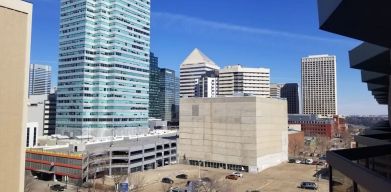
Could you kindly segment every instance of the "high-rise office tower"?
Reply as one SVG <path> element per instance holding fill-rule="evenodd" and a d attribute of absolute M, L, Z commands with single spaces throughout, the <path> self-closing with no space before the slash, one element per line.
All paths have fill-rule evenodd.
<path fill-rule="evenodd" d="M 160 89 L 159 94 L 160 102 L 160 106 L 159 110 L 160 114 L 159 118 L 160 118 L 167 121 L 172 121 L 175 114 L 176 97 L 175 93 L 177 89 L 175 86 L 176 85 L 175 81 L 176 79 L 175 75 L 175 71 L 169 69 L 163 68 L 161 69 L 160 70 Z"/>
<path fill-rule="evenodd" d="M 173 121 L 168 123 L 173 124 L 179 125 L 179 111 L 180 95 L 180 78 L 176 76 L 175 79 L 175 89 L 174 93 L 175 101 L 175 105 L 173 109 L 174 113 L 172 120 Z"/>
<path fill-rule="evenodd" d="M 299 95 L 298 84 L 296 83 L 287 83 L 283 85 L 280 92 L 280 98 L 286 98 L 287 100 L 288 114 L 298 114 L 300 113 L 299 102 Z"/>
<path fill-rule="evenodd" d="M 219 72 L 218 70 L 214 70 L 212 71 L 208 71 L 203 75 L 201 77 L 198 82 L 196 86 L 196 94 L 195 92 L 196 97 L 217 97 L 218 93 L 218 86 L 219 76 Z"/>
<path fill-rule="evenodd" d="M 219 67 L 210 59 L 205 55 L 198 49 L 196 47 L 188 56 L 183 62 L 180 66 L 180 97 L 195 97 L 195 89 L 200 77 L 208 71 L 219 69 Z"/>
<path fill-rule="evenodd" d="M 337 97 L 336 74 L 336 57 L 332 55 L 312 55 L 307 57 L 303 57 L 301 61 L 302 96 L 303 104 L 303 113 L 307 114 L 332 115 L 337 114 Z"/>
<path fill-rule="evenodd" d="M 51 85 L 51 66 L 49 65 L 35 64 L 30 64 L 29 77 L 29 95 L 37 95 L 48 94 L 50 93 Z"/>
<path fill-rule="evenodd" d="M 160 72 L 160 68 L 158 66 L 158 57 L 156 57 L 151 51 L 150 56 L 150 60 L 149 89 L 149 117 L 157 118 L 160 117 L 160 110 L 159 106 L 160 102 L 160 97 L 159 93 L 160 89 L 160 80 L 159 76 Z"/>
<path fill-rule="evenodd" d="M 32 10 L 32 4 L 19 0 L 0 0 L 0 87 L 0 149 L 2 157 L 0 165 L 0 181 L 1 191 L 8 192 L 24 192 L 25 161 L 25 151 L 27 128 L 26 130 L 27 114 L 28 84 L 28 75 L 30 55 Z"/>
<path fill-rule="evenodd" d="M 245 68 L 238 65 L 233 65 L 231 66 L 227 66 L 220 70 L 219 75 L 219 95 L 227 96 L 228 95 L 233 95 L 237 93 L 241 93 L 255 95 L 263 97 L 270 97 L 270 69 L 266 68 Z"/>
<path fill-rule="evenodd" d="M 279 84 L 273 83 L 271 84 L 270 85 L 270 97 L 273 98 L 281 98 L 281 88 L 285 85 L 283 84 Z"/>
<path fill-rule="evenodd" d="M 124 0 L 118 1 L 96 0 L 61 0 L 60 53 L 57 99 L 56 133 L 74 136 L 80 135 L 109 136 L 134 134 L 148 130 L 148 109 L 149 101 L 148 96 L 149 82 L 150 26 L 150 0 Z"/>

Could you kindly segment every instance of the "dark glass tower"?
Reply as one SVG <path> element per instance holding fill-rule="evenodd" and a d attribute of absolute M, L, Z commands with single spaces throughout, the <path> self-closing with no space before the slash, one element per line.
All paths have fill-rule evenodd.
<path fill-rule="evenodd" d="M 173 121 L 173 117 L 175 116 L 176 100 L 177 95 L 175 94 L 178 90 L 178 88 L 176 88 L 177 83 L 176 82 L 177 77 L 175 77 L 175 71 L 170 69 L 162 68 L 160 70 L 160 86 L 159 95 L 160 103 L 159 101 L 160 107 L 160 115 L 159 119 L 160 118 L 167 121 Z"/>
<path fill-rule="evenodd" d="M 160 116 L 159 98 L 160 86 L 160 79 L 159 77 L 160 69 L 158 66 L 158 57 L 156 57 L 151 51 L 150 56 L 150 67 L 149 82 L 150 80 L 149 87 L 149 117 L 159 118 Z"/>
<path fill-rule="evenodd" d="M 288 84 L 284 84 L 284 85 L 281 89 L 280 96 L 281 98 L 285 98 L 287 99 L 288 109 L 288 113 L 291 114 L 299 114 L 299 99 L 298 84 L 296 83 L 286 83 Z"/>

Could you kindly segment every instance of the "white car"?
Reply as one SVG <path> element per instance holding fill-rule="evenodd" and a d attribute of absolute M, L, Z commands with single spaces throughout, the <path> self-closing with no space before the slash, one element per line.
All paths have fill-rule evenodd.
<path fill-rule="evenodd" d="M 313 163 L 313 159 L 306 159 L 305 162 L 307 164 L 312 164 Z"/>
<path fill-rule="evenodd" d="M 295 160 L 296 165 L 297 164 L 301 164 L 301 161 L 299 160 Z"/>
<path fill-rule="evenodd" d="M 243 174 L 239 172 L 233 172 L 232 174 L 239 177 L 243 177 Z"/>

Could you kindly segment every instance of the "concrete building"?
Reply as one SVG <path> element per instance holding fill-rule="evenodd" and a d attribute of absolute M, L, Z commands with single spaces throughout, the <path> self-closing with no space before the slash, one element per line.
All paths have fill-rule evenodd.
<path fill-rule="evenodd" d="M 155 130 L 161 130 L 161 129 L 163 130 L 168 128 L 167 125 L 167 121 L 162 120 L 160 119 L 150 118 L 148 121 L 149 126 L 150 130 L 150 131 Z"/>
<path fill-rule="evenodd" d="M 238 65 L 231 66 L 227 66 L 219 71 L 219 95 L 224 96 L 228 96 L 233 95 L 237 93 L 241 93 L 250 94 L 263 97 L 270 97 L 270 69 L 264 68 L 245 68 Z"/>
<path fill-rule="evenodd" d="M 69 182 L 73 183 L 86 182 L 95 177 L 100 178 L 106 175 L 115 175 L 132 173 L 156 168 L 176 163 L 177 155 L 177 133 L 174 131 L 167 131 L 157 130 L 144 135 L 125 137 L 105 137 L 95 138 L 77 137 L 73 140 L 66 136 L 54 135 L 39 140 L 38 146 L 26 150 L 26 170 L 31 170 L 33 174 L 42 179 L 55 179 L 64 182 L 65 176 L 69 177 Z"/>
<path fill-rule="evenodd" d="M 44 118 L 43 131 L 43 135 L 50 135 L 55 134 L 56 126 L 56 116 L 57 106 L 56 108 L 57 102 L 57 93 L 58 92 L 54 91 L 47 96 L 47 100 L 43 101 L 45 102 Z"/>
<path fill-rule="evenodd" d="M 124 135 L 143 133 L 148 131 L 149 80 L 150 38 L 150 0 L 133 0 L 111 1 L 82 0 L 78 1 L 70 0 L 62 0 L 61 4 L 59 52 L 59 65 L 57 102 L 56 133 L 72 136 L 88 135 L 101 136 Z"/>
<path fill-rule="evenodd" d="M 32 8 L 32 4 L 18 0 L 0 0 L 0 62 L 0 142 L 0 151 L 2 151 L 2 156 L 7 158 L 2 158 L 0 166 L 1 173 L 0 176 L 1 191 L 24 192 L 24 165 L 26 138 L 25 140 L 26 131 L 25 127 L 27 122 L 27 111 L 28 85 L 30 54 Z"/>
<path fill-rule="evenodd" d="M 214 70 L 212 71 L 208 71 L 203 75 L 201 77 L 198 82 L 196 86 L 196 94 L 195 92 L 196 97 L 217 97 L 218 93 L 218 86 L 219 76 L 219 72 L 218 70 Z"/>
<path fill-rule="evenodd" d="M 26 125 L 26 147 L 33 147 L 37 145 L 38 137 L 43 135 L 39 135 L 39 123 L 37 122 L 28 122 Z"/>
<path fill-rule="evenodd" d="M 180 162 L 195 165 L 241 171 L 256 173 L 287 160 L 288 142 L 288 124 L 286 104 L 285 100 L 258 97 L 254 96 L 242 97 L 234 97 L 203 98 L 182 98 L 180 108 L 180 122 L 178 153 Z"/>
<path fill-rule="evenodd" d="M 56 93 L 52 93 L 48 95 L 30 95 L 28 101 L 28 122 L 34 122 L 38 123 L 38 136 L 46 135 L 50 135 L 55 133 L 55 129 L 56 109 Z"/>
<path fill-rule="evenodd" d="M 281 84 L 271 83 L 270 86 L 270 97 L 273 98 L 281 98 L 281 90 L 284 85 L 285 84 Z"/>
<path fill-rule="evenodd" d="M 220 68 L 216 64 L 198 49 L 196 47 L 187 57 L 182 63 L 180 66 L 180 97 L 195 97 L 195 90 L 199 80 L 201 76 L 205 74 L 208 71 L 217 70 Z"/>
<path fill-rule="evenodd" d="M 303 113 L 307 114 L 334 115 L 337 114 L 337 94 L 336 71 L 336 56 L 330 55 L 312 55 L 307 57 L 303 57 L 301 60 L 301 83 L 303 106 Z"/>
<path fill-rule="evenodd" d="M 366 83 L 368 89 L 374 97 L 378 104 L 388 106 L 388 120 L 380 122 L 368 128 L 362 134 L 354 136 L 357 148 L 329 151 L 327 151 L 326 158 L 329 165 L 329 192 L 350 191 L 356 192 L 361 191 L 368 191 L 385 192 L 391 190 L 391 184 L 390 180 L 391 176 L 391 128 L 390 124 L 391 116 L 391 91 L 390 87 L 391 61 L 391 38 L 389 34 L 391 33 L 391 22 L 390 1 L 354 1 L 344 0 L 338 1 L 322 0 L 318 0 L 319 22 L 320 29 L 329 32 L 353 38 L 364 42 L 349 51 L 350 67 L 361 71 L 361 78 L 362 82 Z M 363 105 L 359 101 L 356 105 Z M 352 93 L 351 97 L 357 96 Z M 368 106 L 363 106 L 364 110 Z M 335 46 L 341 46 L 336 43 Z"/>
<path fill-rule="evenodd" d="M 159 88 L 160 82 L 160 76 L 159 78 L 160 69 L 158 65 L 158 57 L 156 57 L 151 51 L 150 55 L 150 59 L 149 84 L 149 117 L 153 117 L 155 118 L 160 117 L 160 92 L 160 86 Z"/>
<path fill-rule="evenodd" d="M 300 102 L 299 95 L 299 91 L 298 84 L 296 83 L 285 83 L 281 89 L 280 96 L 281 98 L 285 98 L 287 99 L 288 109 L 288 114 L 299 114 L 300 112 L 300 107 L 299 100 Z"/>
<path fill-rule="evenodd" d="M 29 77 L 29 95 L 38 95 L 49 94 L 51 89 L 51 66 L 49 65 L 35 64 L 30 64 Z"/>

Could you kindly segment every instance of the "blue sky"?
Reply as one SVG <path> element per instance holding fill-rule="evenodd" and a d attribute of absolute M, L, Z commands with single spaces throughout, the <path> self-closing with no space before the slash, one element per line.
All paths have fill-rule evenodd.
<path fill-rule="evenodd" d="M 152 0 L 151 39 L 151 49 L 159 58 L 159 65 L 178 71 L 180 64 L 189 53 L 196 47 L 201 50 L 219 65 L 240 64 L 250 67 L 266 67 L 271 69 L 271 80 L 276 83 L 295 82 L 300 83 L 300 61 L 301 57 L 313 54 L 331 54 L 337 56 L 338 108 L 340 114 L 349 115 L 353 114 L 364 115 L 386 114 L 386 107 L 378 105 L 372 97 L 365 84 L 361 82 L 359 70 L 349 69 L 348 51 L 358 45 L 360 42 L 352 39 L 322 31 L 318 29 L 318 23 L 316 1 L 302 0 L 295 1 L 277 0 L 270 1 L 264 0 Z M 51 64 L 54 71 L 53 80 L 56 84 L 58 59 L 59 0 L 32 0 L 34 6 L 31 63 Z"/>

